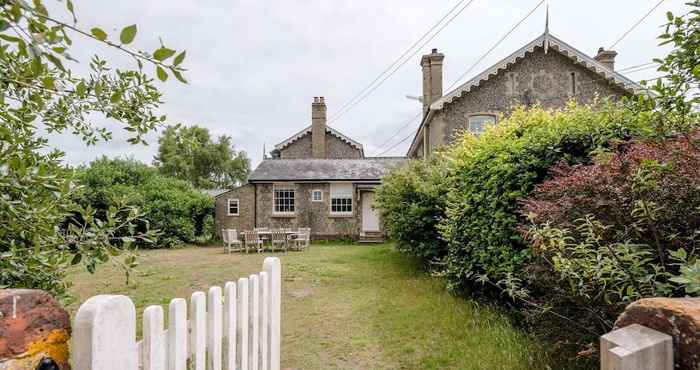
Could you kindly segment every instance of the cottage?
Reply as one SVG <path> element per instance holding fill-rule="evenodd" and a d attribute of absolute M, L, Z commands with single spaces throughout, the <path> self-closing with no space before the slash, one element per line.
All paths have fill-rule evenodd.
<path fill-rule="evenodd" d="M 506 115 L 517 105 L 529 106 L 538 104 L 546 108 L 561 108 L 571 99 L 586 104 L 598 99 L 609 98 L 614 99 L 644 92 L 644 88 L 615 71 L 615 51 L 600 48 L 596 56 L 592 58 L 549 33 L 548 26 L 542 35 L 470 80 L 443 96 L 443 54 L 434 49 L 432 53 L 423 56 L 420 63 L 423 76 L 423 118 L 409 149 L 408 156 L 412 158 L 427 157 L 439 147 L 449 144 L 454 138 L 456 133 L 465 129 L 477 135 L 489 125 L 497 123 L 499 115 Z"/>
<path fill-rule="evenodd" d="M 263 160 L 247 179 L 249 183 L 216 196 L 216 226 L 218 231 L 225 228 L 248 230 L 258 227 L 282 228 L 311 227 L 313 239 L 330 239 L 342 237 L 371 241 L 383 239 L 383 233 L 378 215 L 372 206 L 374 190 L 381 182 L 382 177 L 392 169 L 404 163 L 404 157 L 365 157 L 362 145 L 327 125 L 326 106 L 324 97 L 316 97 L 312 105 L 312 124 L 275 146 L 271 158 Z"/>

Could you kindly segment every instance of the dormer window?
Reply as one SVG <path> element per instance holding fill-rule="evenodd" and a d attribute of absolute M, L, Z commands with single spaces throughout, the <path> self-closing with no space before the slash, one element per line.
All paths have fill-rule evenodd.
<path fill-rule="evenodd" d="M 496 116 L 491 114 L 475 114 L 468 117 L 468 130 L 476 136 L 478 136 L 483 133 L 486 129 L 488 125 L 494 125 L 496 122 Z"/>

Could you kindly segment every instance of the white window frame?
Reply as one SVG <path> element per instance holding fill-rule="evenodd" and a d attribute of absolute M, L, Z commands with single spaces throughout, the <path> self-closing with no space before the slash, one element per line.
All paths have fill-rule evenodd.
<path fill-rule="evenodd" d="M 311 193 L 311 201 L 314 202 L 323 202 L 323 191 L 320 189 L 313 189 Z M 319 198 L 318 199 L 314 196 L 317 194 L 319 194 Z"/>
<path fill-rule="evenodd" d="M 467 116 L 467 130 L 474 135 L 478 136 L 486 131 L 487 125 L 492 124 L 490 125 L 495 125 L 497 122 L 497 117 L 495 114 L 487 112 L 480 112 L 478 113 L 472 113 Z M 485 125 L 483 121 L 482 122 L 481 130 L 475 130 L 472 126 L 472 119 L 477 117 L 491 117 L 494 121 Z"/>
<path fill-rule="evenodd" d="M 272 195 L 272 211 L 273 215 L 294 215 L 296 212 L 296 196 L 297 190 L 295 184 L 283 183 L 278 184 L 273 184 Z M 277 201 L 276 195 L 277 191 L 289 191 L 292 190 L 291 205 L 292 211 L 279 211 L 276 209 Z M 281 199 L 287 199 L 286 197 Z"/>
<path fill-rule="evenodd" d="M 330 215 L 339 216 L 344 216 L 353 215 L 355 206 L 354 203 L 354 188 L 352 183 L 332 183 L 330 186 L 329 207 Z M 349 199 L 351 201 L 349 202 L 350 210 L 348 211 L 333 211 L 333 200 L 336 199 L 341 200 L 345 200 Z M 349 204 L 345 204 L 346 206 Z"/>
<path fill-rule="evenodd" d="M 227 215 L 230 216 L 239 216 L 240 214 L 240 200 L 237 198 L 233 199 L 228 199 L 227 202 Z M 234 201 L 236 205 L 236 213 L 231 213 L 231 205 Z"/>

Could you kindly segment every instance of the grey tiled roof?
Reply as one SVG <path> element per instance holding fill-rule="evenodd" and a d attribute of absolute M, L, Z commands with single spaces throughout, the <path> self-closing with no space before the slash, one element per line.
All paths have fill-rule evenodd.
<path fill-rule="evenodd" d="M 228 189 L 203 189 L 200 191 L 212 197 L 216 197 L 228 191 Z"/>
<path fill-rule="evenodd" d="M 329 181 L 333 180 L 378 181 L 392 169 L 401 165 L 408 160 L 403 157 L 376 157 L 361 159 L 269 159 L 262 161 L 249 177 L 249 182 L 283 181 Z"/>

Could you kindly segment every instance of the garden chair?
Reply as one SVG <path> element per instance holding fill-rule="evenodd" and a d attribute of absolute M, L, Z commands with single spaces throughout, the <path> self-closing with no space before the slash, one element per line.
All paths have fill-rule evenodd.
<path fill-rule="evenodd" d="M 278 248 L 285 251 L 287 250 L 287 241 L 286 234 L 284 230 L 280 229 L 281 230 L 273 230 L 271 240 L 272 250 L 274 253 L 276 245 L 280 247 Z"/>
<path fill-rule="evenodd" d="M 269 227 L 256 227 L 258 228 L 254 228 L 254 231 L 258 233 L 258 237 L 264 242 L 269 240 L 270 237 L 271 239 L 271 232 Z"/>
<path fill-rule="evenodd" d="M 294 245 L 296 250 L 304 250 L 309 248 L 310 242 L 311 228 L 299 228 L 298 231 L 297 237 L 294 241 Z"/>
<path fill-rule="evenodd" d="M 261 253 L 263 250 L 263 242 L 260 238 L 258 232 L 254 231 L 245 231 L 244 234 L 245 252 L 248 254 L 249 248 L 253 248 L 257 253 Z"/>
<path fill-rule="evenodd" d="M 242 244 L 240 240 L 236 229 L 222 229 L 222 237 L 224 244 L 224 251 L 229 254 L 234 251 L 238 252 L 242 250 Z"/>

